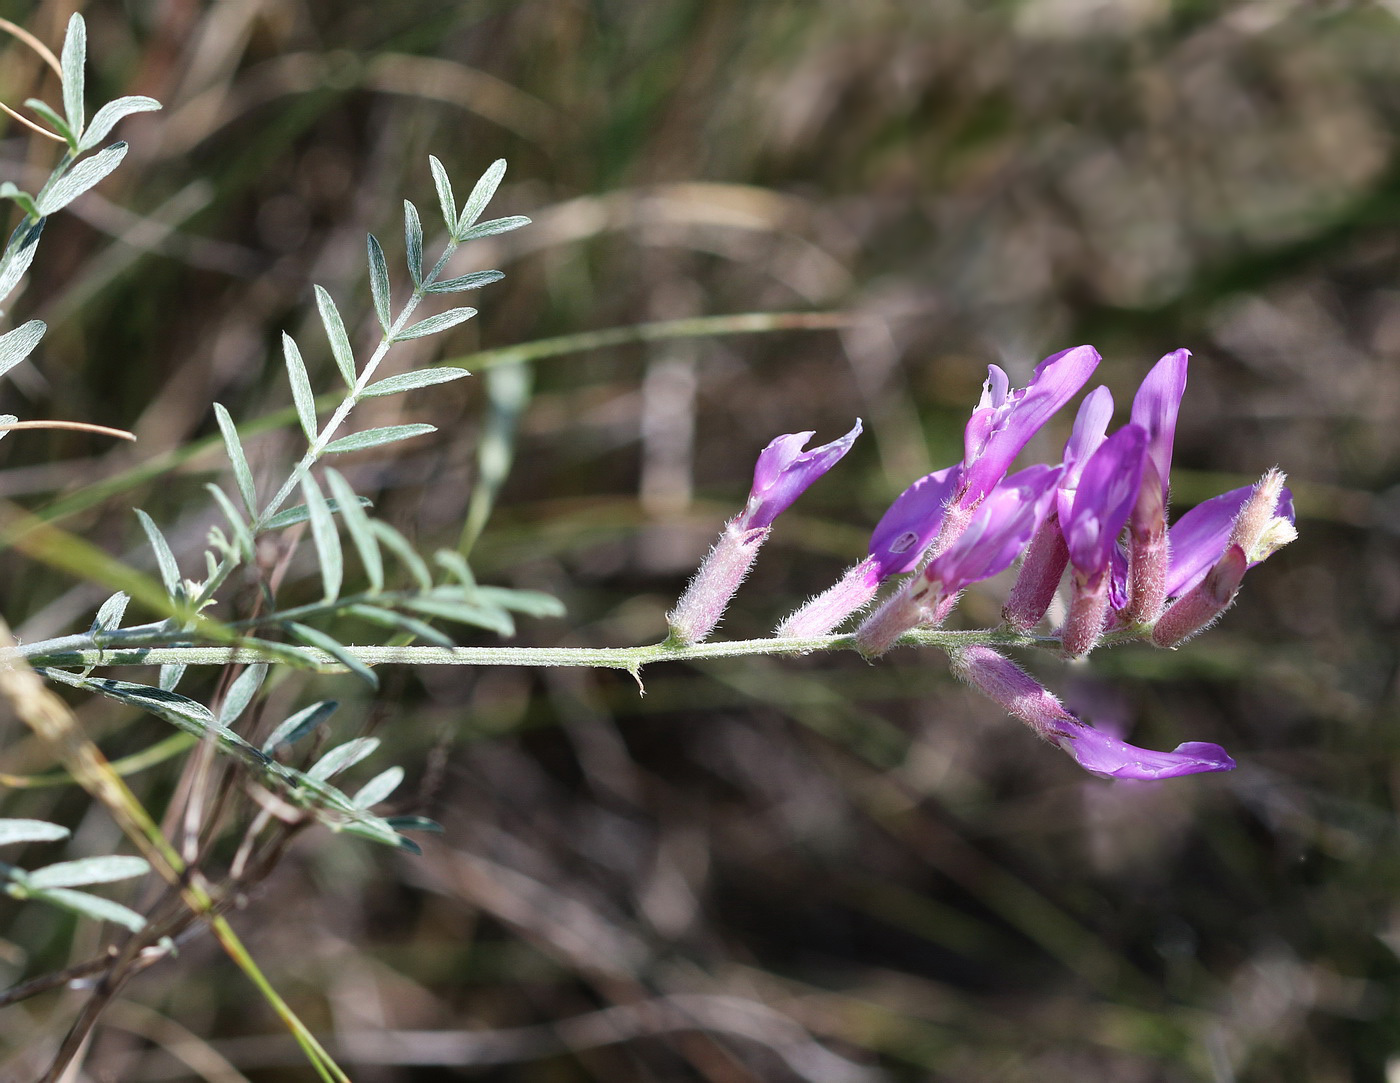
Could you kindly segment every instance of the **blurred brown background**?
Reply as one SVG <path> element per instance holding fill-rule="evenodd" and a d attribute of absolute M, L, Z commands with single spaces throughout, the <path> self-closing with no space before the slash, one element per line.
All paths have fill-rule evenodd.
<path fill-rule="evenodd" d="M 211 400 L 249 421 L 289 403 L 276 335 L 293 331 L 323 388 L 335 374 L 310 302 L 321 282 L 370 343 L 364 232 L 379 235 L 403 292 L 401 198 L 432 214 L 429 152 L 465 187 L 497 156 L 511 167 L 492 214 L 528 213 L 533 227 L 474 246 L 455 267 L 500 267 L 508 278 L 469 299 L 482 314 L 458 331 L 395 349 L 390 370 L 568 333 L 687 317 L 763 311 L 855 313 L 852 326 L 680 338 L 574 352 L 534 363 L 510 475 L 471 559 L 480 579 L 557 593 L 570 618 L 522 626 L 519 642 L 618 646 L 660 638 L 664 611 L 747 486 L 755 453 L 776 434 L 812 428 L 826 441 L 863 416 L 868 434 L 781 522 L 722 632 L 756 636 L 857 557 L 885 504 L 917 475 L 953 462 L 989 361 L 1023 379 L 1042 355 L 1090 340 L 1123 411 L 1151 362 L 1179 345 L 1195 352 L 1177 440 L 1177 510 L 1280 463 L 1296 484 L 1301 539 L 1254 573 L 1224 625 L 1173 655 L 1135 647 L 1036 672 L 1146 746 L 1218 740 L 1241 768 L 1157 786 L 1103 784 L 953 683 L 936 651 L 654 668 L 642 699 L 625 675 L 517 670 L 392 672 L 373 701 L 348 681 L 289 681 L 275 693 L 285 705 L 341 697 L 340 733 L 374 732 L 411 775 L 403 806 L 445 823 L 420 859 L 310 832 L 234 920 L 270 976 L 360 1081 L 1179 1081 L 1379 1081 L 1400 1079 L 1400 865 L 1396 829 L 1400 490 L 1400 3 L 1190 0 L 429 2 L 131 0 L 89 4 L 90 100 L 147 92 L 166 109 L 122 124 L 133 154 L 114 178 L 51 223 L 19 315 L 53 325 L 38 360 L 3 389 L 6 410 L 132 427 L 134 449 L 58 432 L 5 440 L 0 495 L 37 508 L 213 431 Z M 85 1068 L 89 1080 L 313 1079 L 267 1006 L 208 942 L 197 941 L 135 982 L 101 1028 Z M 486 369 L 437 393 L 384 400 L 382 420 L 434 421 L 439 435 L 353 464 L 356 481 L 425 550 L 456 544 L 478 476 L 476 444 L 488 416 Z M 69 519 L 69 527 L 146 567 L 131 504 L 151 511 L 193 561 L 209 521 L 201 486 L 222 464 L 210 453 Z M 26 640 L 86 626 L 105 591 L 22 566 L 6 555 L 0 607 Z M 66 965 L 98 945 L 60 915 L 3 903 L 6 981 Z M 115 829 L 71 790 L 6 794 L 5 814 L 69 817 L 80 853 L 115 846 Z M 0 1012 L 12 1070 L 66 1025 L 81 995 L 62 992 Z M 163 737 L 160 723 L 96 702 L 82 716 L 113 756 Z M 11 123 L 0 140 L 5 178 L 43 179 L 53 152 Z M 0 96 L 55 95 L 27 52 L 0 43 Z M 0 3 L 2 14 L 57 45 L 72 4 Z M 267 478 L 297 449 L 288 427 L 249 443 Z M 993 582 L 963 603 L 969 625 L 995 622 L 1005 585 Z M 158 810 L 177 772 L 169 764 L 133 779 Z M 6 771 L 48 767 L 13 731 Z M 1068 416 L 1031 449 L 1057 457 Z"/>

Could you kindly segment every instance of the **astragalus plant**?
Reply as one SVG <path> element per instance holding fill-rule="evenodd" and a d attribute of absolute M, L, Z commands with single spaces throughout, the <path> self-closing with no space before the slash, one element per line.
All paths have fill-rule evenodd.
<path fill-rule="evenodd" d="M 3 648 L 0 690 L 65 773 L 113 816 L 136 852 L 42 863 L 21 860 L 24 847 L 64 840 L 71 826 L 38 818 L 0 819 L 0 845 L 16 863 L 0 865 L 7 893 L 29 904 L 58 907 L 111 928 L 91 960 L 0 993 L 7 1004 L 72 981 L 89 990 L 87 1002 L 53 1052 L 45 1078 L 58 1079 L 80 1052 L 102 1010 L 133 975 L 169 961 L 186 939 L 210 932 L 288 1024 L 322 1079 L 347 1078 L 309 1029 L 271 988 L 223 915 L 274 869 L 293 838 L 314 824 L 414 853 L 414 834 L 437 829 L 424 817 L 377 812 L 405 776 L 399 765 L 360 768 L 379 748 L 372 736 L 319 747 L 334 727 L 334 701 L 307 702 L 282 718 L 265 709 L 276 675 L 287 668 L 346 673 L 375 689 L 384 665 L 585 666 L 631 671 L 664 661 L 852 650 L 873 660 L 895 646 L 930 647 L 948 654 L 953 672 L 1092 772 L 1110 778 L 1159 779 L 1235 766 L 1219 745 L 1190 741 L 1167 753 L 1138 748 L 1074 713 L 1004 653 L 1017 647 L 1081 658 L 1096 648 L 1140 641 L 1171 649 L 1208 627 L 1231 605 L 1246 570 L 1293 537 L 1291 498 L 1275 470 L 1168 523 L 1172 437 L 1187 378 L 1187 351 L 1168 353 L 1141 383 L 1127 423 L 1109 435 L 1114 402 L 1104 387 L 1085 396 L 1061 462 L 1010 469 L 1033 436 L 1086 385 L 1100 357 L 1086 345 L 1047 357 L 1022 389 L 994 365 L 966 428 L 964 459 L 914 482 L 873 529 L 868 556 L 761 640 L 710 640 L 777 518 L 848 452 L 862 429 L 807 451 L 812 432 L 780 435 L 758 454 L 749 501 L 725 528 L 670 616 L 669 632 L 655 644 L 621 648 L 458 647 L 443 624 L 511 636 L 516 618 L 564 615 L 547 593 L 479 584 L 460 550 L 421 555 L 407 537 L 382 520 L 334 464 L 338 456 L 384 447 L 433 432 L 425 423 L 362 428 L 358 405 L 468 377 L 464 369 L 440 365 L 380 378 L 383 361 L 398 344 L 448 330 L 477 314 L 465 305 L 414 320 L 425 297 L 479 290 L 502 277 L 494 270 L 455 272 L 453 260 L 472 241 L 528 225 L 526 217 L 484 218 L 506 166 L 499 160 L 486 170 L 460 206 L 441 162 L 429 159 L 445 240 L 435 249 L 412 202 L 404 202 L 403 276 L 374 235 L 367 239 L 368 279 L 381 336 L 367 355 L 356 349 L 330 290 L 315 285 L 314 300 L 341 385 L 317 392 L 297 340 L 284 333 L 280 349 L 303 451 L 281 467 L 248 459 L 237 418 L 213 404 L 230 479 L 207 490 L 220 519 L 201 555 L 178 552 L 151 516 L 134 508 L 157 574 L 153 579 L 31 515 L 8 516 L 5 544 L 116 589 L 82 631 Z M 160 107 L 151 98 L 125 97 L 84 115 L 85 24 L 74 15 L 59 60 L 63 110 L 33 100 L 25 104 L 63 151 L 47 182 L 33 195 L 6 181 L 0 190 L 19 215 L 0 261 L 0 304 L 23 284 L 47 220 L 119 166 L 126 144 L 100 145 L 123 116 Z M 186 758 L 184 780 L 163 808 L 143 805 L 82 729 L 54 685 L 115 700 L 165 721 L 176 731 L 138 759 Z M 1021 563 L 999 628 L 951 631 L 941 628 L 966 588 Z M 0 335 L 0 373 L 42 355 L 44 323 L 31 319 Z M 310 547 L 319 578 L 319 598 L 285 605 L 278 589 L 299 547 Z M 217 694 L 206 702 L 178 690 L 189 666 L 221 668 Z M 92 887 L 142 878 L 152 886 L 122 903 Z M 348 624 L 384 628 L 386 644 L 345 642 Z M 98 424 L 61 419 L 25 422 L 6 414 L 0 433 L 43 425 Z M 155 685 L 121 678 L 124 668 L 160 666 Z M 1062 594 L 1066 599 L 1054 630 L 1037 632 Z"/>

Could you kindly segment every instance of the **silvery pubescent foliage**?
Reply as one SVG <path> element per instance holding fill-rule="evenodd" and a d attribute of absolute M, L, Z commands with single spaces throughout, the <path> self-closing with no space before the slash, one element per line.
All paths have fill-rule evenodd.
<path fill-rule="evenodd" d="M 1142 381 L 1127 424 L 1109 434 L 1114 402 L 1108 388 L 1097 387 L 1084 398 L 1059 465 L 1035 465 L 1008 476 L 1007 468 L 1041 427 L 1084 386 L 1101 358 L 1089 345 L 1054 354 L 1040 363 L 1026 387 L 1013 389 L 1004 370 L 991 365 L 981 400 L 966 427 L 964 461 L 920 478 L 896 499 L 872 533 L 868 556 L 779 625 L 778 636 L 803 640 L 827 634 L 868 605 L 887 582 L 904 578 L 855 631 L 854 644 L 867 658 L 882 655 L 908 633 L 941 627 L 966 587 L 1000 574 L 1021 558 L 1021 569 L 1004 607 L 1004 622 L 1012 633 L 1028 633 L 1044 619 L 1068 571 L 1068 595 L 1064 618 L 1050 642 L 1067 658 L 1082 657 L 1103 641 L 1145 640 L 1172 649 L 1210 626 L 1233 603 L 1245 571 L 1296 536 L 1291 496 L 1279 471 L 1270 469 L 1257 484 L 1227 492 L 1193 508 L 1168 530 L 1169 475 L 1176 420 L 1186 383 L 1189 354 L 1184 348 L 1164 356 Z M 1235 768 L 1234 760 L 1217 744 L 1190 741 L 1167 753 L 1138 748 L 1085 723 L 1028 673 L 989 645 L 948 645 L 953 672 L 1097 776 L 1148 780 Z M 779 438 L 761 455 L 750 505 L 727 528 L 672 617 L 673 639 L 691 642 L 676 615 L 704 613 L 704 633 L 713 628 L 776 515 L 848 449 L 860 425 L 847 436 L 805 457 L 799 476 L 763 514 L 761 524 L 749 518 L 762 501 L 776 448 L 798 449 L 811 434 Z"/>

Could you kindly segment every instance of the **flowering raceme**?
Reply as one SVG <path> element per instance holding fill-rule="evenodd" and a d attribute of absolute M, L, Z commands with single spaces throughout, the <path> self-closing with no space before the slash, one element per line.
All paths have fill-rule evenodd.
<path fill-rule="evenodd" d="M 1086 655 L 1102 642 L 1146 641 L 1171 649 L 1207 628 L 1232 604 L 1246 570 L 1295 537 L 1293 503 L 1280 471 L 1269 470 L 1259 483 L 1207 500 L 1168 528 L 1172 445 L 1190 357 L 1185 349 L 1166 354 L 1147 374 L 1134 397 L 1129 422 L 1110 434 L 1114 400 L 1106 387 L 1094 388 L 1082 402 L 1059 465 L 1033 465 L 1007 477 L 1008 468 L 1037 432 L 1084 386 L 1101 358 L 1091 346 L 1079 346 L 1042 360 L 1025 387 L 1012 389 L 1006 372 L 992 365 L 979 403 L 965 427 L 963 461 L 919 478 L 896 499 L 872 532 L 868 556 L 782 622 L 776 634 L 806 650 L 874 600 L 884 583 L 902 579 L 848 641 L 869 659 L 942 625 L 965 588 L 1007 570 L 1020 556 L 1021 569 L 1003 611 L 1006 629 L 994 632 L 995 641 L 1054 647 L 1066 658 Z M 1017 664 L 962 632 L 960 641 L 945 643 L 955 673 L 1097 776 L 1153 780 L 1233 768 L 1236 764 L 1218 745 L 1191 741 L 1167 753 L 1138 748 L 1084 722 Z M 806 453 L 800 452 L 811 432 L 777 438 L 760 456 L 748 505 L 730 524 L 671 616 L 672 643 L 695 643 L 713 628 L 778 514 L 846 452 L 860 431 L 860 422 L 844 438 Z M 1051 637 L 1032 637 L 1067 578 L 1065 617 Z"/>

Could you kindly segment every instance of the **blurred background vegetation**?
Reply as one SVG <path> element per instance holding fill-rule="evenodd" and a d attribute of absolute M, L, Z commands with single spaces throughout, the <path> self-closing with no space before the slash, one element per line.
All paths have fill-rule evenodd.
<path fill-rule="evenodd" d="M 427 549 L 456 545 L 479 479 L 476 445 L 514 435 L 514 465 L 471 558 L 481 580 L 555 592 L 571 616 L 521 627 L 519 642 L 619 646 L 660 638 L 664 611 L 747 488 L 754 455 L 775 434 L 813 428 L 826 441 L 864 417 L 865 439 L 782 520 L 723 631 L 756 636 L 859 556 L 882 507 L 913 478 L 960 457 L 961 428 L 990 361 L 1023 378 L 1043 354 L 1090 340 L 1122 408 L 1152 361 L 1179 345 L 1195 352 L 1177 440 L 1176 509 L 1282 464 L 1296 484 L 1301 539 L 1254 573 L 1224 625 L 1172 655 L 1136 647 L 1037 671 L 1095 717 L 1122 721 L 1142 745 L 1218 740 L 1240 759 L 1239 771 L 1147 786 L 1096 781 L 950 679 L 937 651 L 653 669 L 643 699 L 625 674 L 512 670 L 391 672 L 373 700 L 348 679 L 287 679 L 273 695 L 287 706 L 340 697 L 343 727 L 379 736 L 411 775 L 400 810 L 439 818 L 447 832 L 416 859 L 310 831 L 234 919 L 273 981 L 363 1083 L 469 1078 L 532 1081 L 1376 1081 L 1400 1079 L 1397 625 L 1400 621 L 1400 3 L 1351 0 L 863 0 L 483 0 L 367 2 L 135 0 L 89 4 L 91 99 L 150 93 L 165 111 L 124 122 L 128 164 L 51 225 L 17 316 L 53 325 L 38 361 L 4 387 L 6 410 L 133 428 L 134 448 L 73 433 L 24 433 L 5 440 L 0 497 L 44 509 L 213 432 L 212 400 L 251 420 L 289 404 L 276 336 L 293 330 L 325 388 L 335 373 L 315 322 L 310 283 L 325 284 L 370 341 L 363 234 L 376 232 L 400 268 L 401 197 L 433 206 L 426 155 L 439 155 L 462 189 L 498 156 L 511 165 L 493 214 L 528 213 L 535 226 L 476 245 L 459 267 L 500 267 L 508 278 L 475 296 L 476 321 L 390 355 L 402 367 L 584 331 L 744 312 L 847 313 L 760 333 L 713 333 L 576 351 L 384 403 L 382 419 L 436 422 L 439 435 L 349 464 L 382 513 Z M 267 1006 L 207 939 L 131 984 L 97 1033 L 81 1079 L 302 1081 L 313 1076 Z M 146 567 L 132 503 L 150 511 L 191 558 L 210 522 L 201 484 L 224 467 L 214 448 L 82 508 L 64 525 Z M 25 640 L 85 627 L 105 592 L 9 555 L 0 574 L 0 609 Z M 6 984 L 89 957 L 100 941 L 57 912 L 0 902 Z M 31 1078 L 83 995 L 62 990 L 0 1012 L 5 1078 Z M 117 829 L 74 788 L 0 789 L 5 813 L 77 822 L 73 854 L 111 851 Z M 83 702 L 79 716 L 112 757 L 165 737 L 160 723 L 107 702 Z M 52 80 L 22 46 L 0 42 L 0 97 L 55 96 Z M 4 177 L 43 178 L 54 151 L 11 123 L 0 140 Z M 72 4 L 0 2 L 0 12 L 57 46 Z M 1 771 L 35 775 L 53 764 L 9 722 Z M 249 441 L 269 476 L 295 449 L 291 426 Z M 169 762 L 131 779 L 157 811 L 178 785 Z M 1005 583 L 970 595 L 960 620 L 994 623 Z M 1054 459 L 1070 419 L 1059 418 L 1031 450 Z"/>

